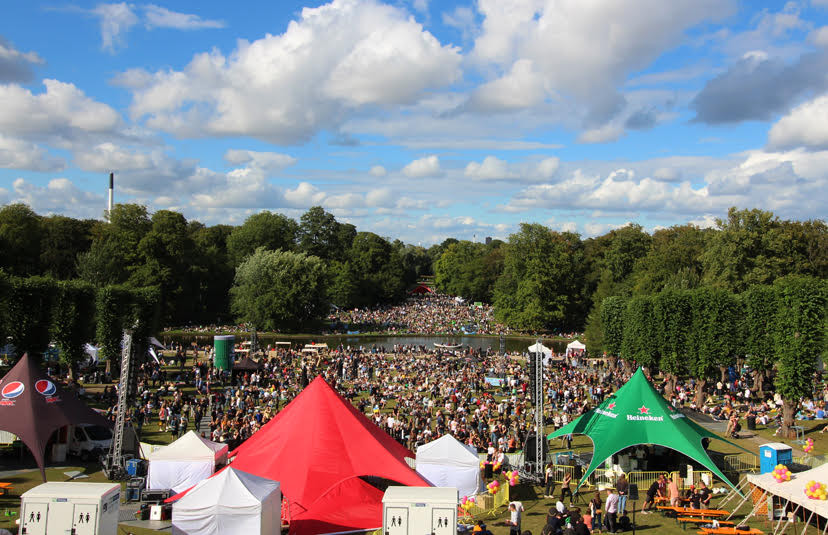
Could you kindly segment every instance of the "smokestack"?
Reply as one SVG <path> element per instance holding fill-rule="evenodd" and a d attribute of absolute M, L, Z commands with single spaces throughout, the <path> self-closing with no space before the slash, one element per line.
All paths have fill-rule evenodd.
<path fill-rule="evenodd" d="M 109 219 L 113 207 L 114 191 L 114 173 L 111 172 L 109 176 L 108 204 L 107 219 Z"/>

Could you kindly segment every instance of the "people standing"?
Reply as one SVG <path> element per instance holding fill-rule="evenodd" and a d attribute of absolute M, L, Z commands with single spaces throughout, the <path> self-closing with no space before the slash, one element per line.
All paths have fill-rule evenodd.
<path fill-rule="evenodd" d="M 622 473 L 619 477 L 616 482 L 616 490 L 618 491 L 619 501 L 619 510 L 622 515 L 626 513 L 626 504 L 628 496 L 629 490 L 629 483 L 626 478 L 625 474 Z"/>
<path fill-rule="evenodd" d="M 545 489 L 544 498 L 553 498 L 554 496 L 555 483 L 554 478 L 554 472 L 552 463 L 549 463 L 546 468 L 545 475 Z"/>
<path fill-rule="evenodd" d="M 600 492 L 596 491 L 594 497 L 590 501 L 589 505 L 590 511 L 590 515 L 592 519 L 592 529 L 595 530 L 601 531 L 602 523 L 601 524 L 602 516 L 602 502 Z"/>
<path fill-rule="evenodd" d="M 568 494 L 571 506 L 573 502 L 573 495 L 571 489 L 571 483 L 572 477 L 571 473 L 567 472 L 564 477 L 561 487 L 561 491 L 560 500 L 563 502 Z"/>
<path fill-rule="evenodd" d="M 605 505 L 605 510 L 607 517 L 607 525 L 610 533 L 615 533 L 617 528 L 617 519 L 619 508 L 619 496 L 614 488 L 608 491 L 608 496 Z"/>
<path fill-rule="evenodd" d="M 508 524 L 510 527 L 510 535 L 520 535 L 521 531 L 520 527 L 521 525 L 521 512 L 518 508 L 514 502 L 509 504 L 510 518 Z"/>

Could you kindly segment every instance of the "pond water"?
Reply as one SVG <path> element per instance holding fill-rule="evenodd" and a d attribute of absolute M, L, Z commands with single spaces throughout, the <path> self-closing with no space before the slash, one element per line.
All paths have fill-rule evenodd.
<path fill-rule="evenodd" d="M 327 343 L 329 347 L 334 348 L 340 345 L 355 347 L 361 346 L 368 349 L 375 347 L 391 348 L 394 344 L 425 346 L 432 349 L 435 343 L 450 345 L 461 344 L 465 347 L 470 347 L 483 351 L 490 349 L 495 352 L 500 350 L 500 339 L 496 336 L 445 336 L 423 335 L 378 336 L 374 335 L 335 335 L 312 337 L 285 337 L 277 335 L 268 335 L 260 334 L 259 339 L 263 346 L 277 341 L 290 341 L 295 346 L 314 342 L 321 343 Z M 163 334 L 159 337 L 161 342 L 166 345 L 172 342 L 177 342 L 187 344 L 194 342 L 201 346 L 212 344 L 213 335 L 201 335 L 195 334 Z M 536 338 L 514 337 L 507 337 L 505 341 L 506 351 L 511 352 L 516 351 L 525 352 L 529 346 L 535 343 Z M 565 351 L 567 342 L 558 340 L 542 339 L 542 343 L 554 351 L 560 353 Z M 249 339 L 249 333 L 237 333 L 236 342 Z"/>

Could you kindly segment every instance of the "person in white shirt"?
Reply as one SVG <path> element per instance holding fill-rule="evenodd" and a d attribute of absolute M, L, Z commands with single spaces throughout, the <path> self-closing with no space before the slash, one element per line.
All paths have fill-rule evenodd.
<path fill-rule="evenodd" d="M 521 531 L 520 527 L 521 525 L 521 510 L 517 507 L 515 503 L 510 503 L 509 507 L 510 515 L 510 520 L 507 522 L 510 527 L 510 535 L 520 535 Z"/>
<path fill-rule="evenodd" d="M 615 490 L 616 489 L 609 489 L 605 506 L 606 518 L 610 533 L 616 532 L 617 528 L 617 518 L 619 501 L 619 497 Z"/>

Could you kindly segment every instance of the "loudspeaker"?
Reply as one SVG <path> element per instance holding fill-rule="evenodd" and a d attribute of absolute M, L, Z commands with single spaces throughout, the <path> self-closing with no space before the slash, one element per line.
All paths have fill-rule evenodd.
<path fill-rule="evenodd" d="M 583 475 L 583 469 L 581 465 L 576 465 L 574 466 L 573 475 L 573 479 L 579 482 Z"/>
<path fill-rule="evenodd" d="M 638 485 L 636 484 L 631 484 L 630 483 L 629 488 L 628 500 L 637 501 L 639 500 L 639 492 Z"/>
<path fill-rule="evenodd" d="M 528 462 L 534 461 L 536 453 L 536 434 L 528 434 L 524 447 L 524 460 Z M 544 462 L 548 455 L 549 447 L 548 442 L 544 439 L 542 439 L 542 446 L 543 448 L 542 453 Z"/>

